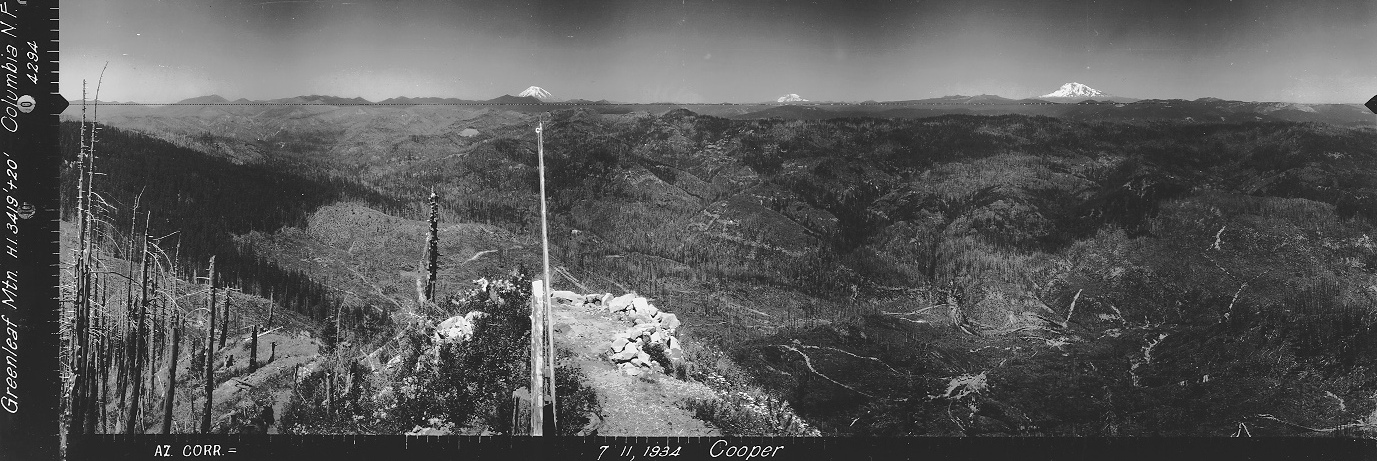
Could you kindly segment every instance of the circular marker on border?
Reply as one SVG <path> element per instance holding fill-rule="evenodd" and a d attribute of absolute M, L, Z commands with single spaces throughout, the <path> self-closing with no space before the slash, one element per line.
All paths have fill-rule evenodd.
<path fill-rule="evenodd" d="M 33 96 L 27 94 L 18 98 L 17 102 L 16 104 L 21 112 L 26 114 L 31 112 L 35 109 L 36 102 Z"/>

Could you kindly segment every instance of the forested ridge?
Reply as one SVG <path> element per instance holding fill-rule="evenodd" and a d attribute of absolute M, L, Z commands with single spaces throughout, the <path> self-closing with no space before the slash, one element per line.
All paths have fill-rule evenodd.
<path fill-rule="evenodd" d="M 686 337 L 712 344 L 828 435 L 1230 435 L 1245 428 L 1260 434 L 1370 434 L 1377 421 L 1374 324 L 1377 320 L 1377 130 L 1308 123 L 1089 122 L 1025 115 L 952 115 L 920 119 L 732 120 L 675 110 L 662 114 L 609 115 L 578 109 L 551 113 L 544 130 L 552 218 L 551 241 L 555 261 L 587 281 L 627 287 L 684 312 Z M 227 254 L 242 285 L 270 293 L 296 290 L 300 308 L 321 319 L 326 296 L 302 275 L 287 274 L 231 243 L 228 235 L 296 226 L 317 207 L 347 198 L 413 220 L 424 197 L 437 192 L 446 221 L 490 223 L 522 236 L 537 230 L 534 116 L 420 156 L 413 149 L 430 138 L 395 132 L 394 149 L 329 162 L 350 135 L 342 131 L 275 135 L 294 152 L 267 151 L 261 164 L 235 165 L 141 135 L 106 129 L 97 153 L 122 223 L 141 189 L 159 235 L 181 231 L 184 255 Z M 733 413 L 718 407 L 702 416 L 746 434 L 765 429 L 726 421 Z M 64 208 L 75 182 L 65 175 Z M 65 125 L 64 139 L 75 140 L 74 125 Z"/>
<path fill-rule="evenodd" d="M 201 268 L 212 255 L 217 257 L 220 276 L 229 286 L 266 298 L 270 295 L 289 308 L 320 321 L 333 313 L 333 296 L 306 274 L 285 270 L 246 247 L 236 245 L 232 236 L 252 231 L 271 232 L 283 227 L 304 226 L 310 213 L 322 205 L 348 199 L 365 201 L 383 209 L 397 209 L 398 203 L 347 179 L 314 175 L 273 163 L 238 164 L 140 133 L 104 126 L 99 128 L 96 149 L 97 193 L 109 206 L 104 208 L 104 220 L 117 229 L 129 229 L 134 226 L 142 233 L 145 219 L 149 217 L 148 234 L 159 239 L 181 268 Z M 80 124 L 66 121 L 61 126 L 60 147 L 66 167 L 62 169 L 61 203 L 65 221 L 74 218 L 77 185 L 76 164 Z M 120 245 L 108 246 L 119 258 Z M 98 241 L 114 237 L 98 234 Z"/>
<path fill-rule="evenodd" d="M 581 271 L 608 277 L 689 306 L 708 324 L 721 319 L 729 328 L 695 332 L 713 339 L 827 430 L 857 434 L 1228 434 L 1242 425 L 1289 434 L 1297 430 L 1260 415 L 1325 429 L 1371 419 L 1374 304 L 1377 132 L 1319 124 L 1270 122 L 1233 124 L 1080 122 L 1029 116 L 949 116 L 912 120 L 868 119 L 733 121 L 681 111 L 631 119 L 604 119 L 582 111 L 560 112 L 547 127 L 547 163 L 558 217 L 553 235 L 560 257 Z M 534 151 L 524 138 L 501 138 L 466 159 L 416 163 L 408 176 L 461 189 L 467 201 L 533 189 Z M 841 356 L 812 358 L 832 369 L 812 370 L 785 346 L 797 340 L 880 358 L 902 372 L 868 370 Z M 982 392 L 931 399 L 961 376 L 988 378 Z M 496 190 L 480 190 L 454 180 L 456 172 L 485 179 Z M 809 376 L 850 376 L 864 394 Z M 953 417 L 946 410 L 953 402 L 981 409 Z M 475 158 L 507 168 L 478 169 L 468 162 Z M 530 222 L 517 218 L 506 225 L 526 229 Z"/>

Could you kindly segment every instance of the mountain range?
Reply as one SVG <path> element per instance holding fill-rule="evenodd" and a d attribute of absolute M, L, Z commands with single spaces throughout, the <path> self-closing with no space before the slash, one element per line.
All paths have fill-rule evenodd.
<path fill-rule="evenodd" d="M 485 101 L 397 98 L 390 106 L 314 94 L 259 104 L 209 95 L 184 105 L 107 105 L 101 112 L 101 191 L 113 203 L 140 203 L 185 236 L 191 261 L 241 248 L 355 297 L 362 312 L 405 299 L 415 273 L 426 198 L 435 193 L 446 208 L 445 258 L 440 278 L 455 286 L 524 261 L 535 261 L 537 168 L 548 174 L 552 260 L 589 285 L 641 291 L 685 316 L 687 343 L 719 347 L 723 355 L 697 354 L 701 366 L 745 370 L 733 383 L 761 383 L 814 423 L 837 435 L 1220 435 L 1246 429 L 1262 436 L 1295 433 L 1281 419 L 1329 429 L 1377 419 L 1370 400 L 1377 374 L 1361 365 L 1374 356 L 1377 339 L 1361 304 L 1377 263 L 1370 240 L 1377 208 L 1374 132 L 1295 121 L 1371 126 L 1362 106 L 1225 101 L 1220 99 L 1111 101 L 1104 92 L 1073 86 L 1044 97 L 1019 99 L 982 95 L 865 103 L 646 104 L 541 101 L 540 94 L 508 95 Z M 589 353 L 575 361 L 591 373 L 619 373 Z M 78 128 L 66 122 L 64 159 L 76 159 Z M 329 306 L 306 298 L 299 309 L 323 320 Z M 538 113 L 545 123 L 543 158 L 533 133 Z M 79 190 L 70 172 L 62 190 Z"/>
<path fill-rule="evenodd" d="M 462 104 L 477 104 L 510 103 L 517 104 L 540 103 L 697 106 L 706 105 L 743 105 L 735 103 L 724 103 L 684 104 L 666 101 L 647 104 L 614 102 L 605 99 L 594 101 L 586 99 L 561 99 L 539 86 L 531 86 L 513 96 L 509 95 L 484 100 L 432 97 L 396 97 L 374 102 L 359 97 L 349 98 L 321 95 L 314 95 L 264 100 L 250 100 L 242 98 L 231 101 L 219 95 L 202 96 L 182 100 L 172 104 L 179 105 L 253 104 L 304 104 L 349 105 L 384 104 L 397 105 Z M 1077 103 L 1087 101 L 1125 103 L 1140 101 L 1135 98 L 1111 95 L 1077 82 L 1070 82 L 1061 86 L 1057 91 L 1033 98 L 1013 99 L 995 95 L 982 94 L 973 96 L 955 95 L 918 100 L 868 101 L 858 103 L 850 101 L 811 101 L 795 93 L 786 94 L 770 102 L 748 103 L 744 105 L 788 104 L 812 102 L 816 104 L 842 105 L 865 104 L 923 104 L 927 105 L 942 104 L 985 104 L 1035 104 L 1040 102 Z"/>
<path fill-rule="evenodd" d="M 917 118 L 953 114 L 999 115 L 1014 114 L 1047 116 L 1081 120 L 1137 121 L 1164 120 L 1204 123 L 1236 123 L 1270 121 L 1316 122 L 1348 126 L 1363 126 L 1372 123 L 1371 114 L 1359 104 L 1314 104 L 1232 101 L 1216 98 L 1182 99 L 1137 99 L 1112 95 L 1077 82 L 1070 82 L 1053 92 L 1033 98 L 1013 99 L 995 95 L 956 95 L 914 100 L 847 102 L 809 101 L 796 94 L 789 94 L 770 102 L 738 104 L 686 104 L 667 102 L 649 104 L 580 99 L 559 100 L 542 87 L 532 86 L 514 96 L 505 95 L 485 100 L 431 97 L 397 97 L 374 102 L 358 97 L 351 98 L 323 95 L 311 95 L 257 101 L 240 98 L 232 101 L 220 95 L 201 96 L 163 105 L 139 105 L 135 103 L 109 103 L 101 112 L 104 120 L 132 117 L 161 127 L 186 124 L 188 120 L 166 120 L 156 123 L 150 119 L 196 117 L 201 119 L 231 117 L 259 117 L 265 114 L 322 115 L 334 108 L 357 108 L 356 115 L 379 115 L 377 111 L 390 105 L 406 111 L 429 106 L 467 107 L 465 114 L 484 107 L 499 111 L 526 113 L 546 112 L 576 105 L 602 114 L 661 113 L 684 108 L 699 114 L 742 119 L 763 119 L 772 118 L 814 120 L 850 117 Z M 71 103 L 68 114 L 75 115 L 82 102 Z M 424 109 L 442 120 L 454 117 Z M 341 117 L 343 113 L 334 113 L 325 118 Z"/>

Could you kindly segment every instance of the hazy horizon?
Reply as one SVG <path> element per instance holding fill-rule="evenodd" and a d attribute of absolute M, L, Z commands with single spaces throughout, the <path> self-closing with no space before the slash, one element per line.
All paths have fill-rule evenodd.
<path fill-rule="evenodd" d="M 80 100 L 82 78 L 92 99 L 102 66 L 108 62 L 100 100 L 161 104 L 214 94 L 230 99 L 268 100 L 316 94 L 376 101 L 403 96 L 485 100 L 538 85 L 559 98 L 632 102 L 761 103 L 792 93 L 813 101 L 892 101 L 987 93 L 1019 100 L 1053 92 L 1066 82 L 1079 82 L 1114 96 L 1150 99 L 1220 98 L 1229 100 L 1361 104 L 1377 91 L 1377 3 L 1360 0 L 1277 2 L 1236 0 L 1139 2 L 1125 0 L 860 2 L 763 0 L 751 2 L 678 1 L 440 2 L 425 0 L 133 1 L 117 3 L 77 0 L 63 3 L 60 89 L 69 100 Z"/>

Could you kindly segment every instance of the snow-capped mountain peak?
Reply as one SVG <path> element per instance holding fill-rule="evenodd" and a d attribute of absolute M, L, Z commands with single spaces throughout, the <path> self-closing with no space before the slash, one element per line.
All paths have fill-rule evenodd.
<path fill-rule="evenodd" d="M 1052 93 L 1040 96 L 1045 98 L 1049 97 L 1056 98 L 1081 98 L 1088 97 L 1107 96 L 1102 92 L 1082 84 L 1075 82 L 1063 84 L 1060 89 Z"/>
<path fill-rule="evenodd" d="M 521 97 L 534 97 L 543 101 L 547 100 L 552 98 L 552 94 L 545 90 L 537 86 L 531 86 L 517 95 Z"/>
<path fill-rule="evenodd" d="M 806 102 L 809 101 L 801 97 L 797 94 L 789 94 L 779 97 L 776 101 L 780 103 L 789 102 Z"/>

